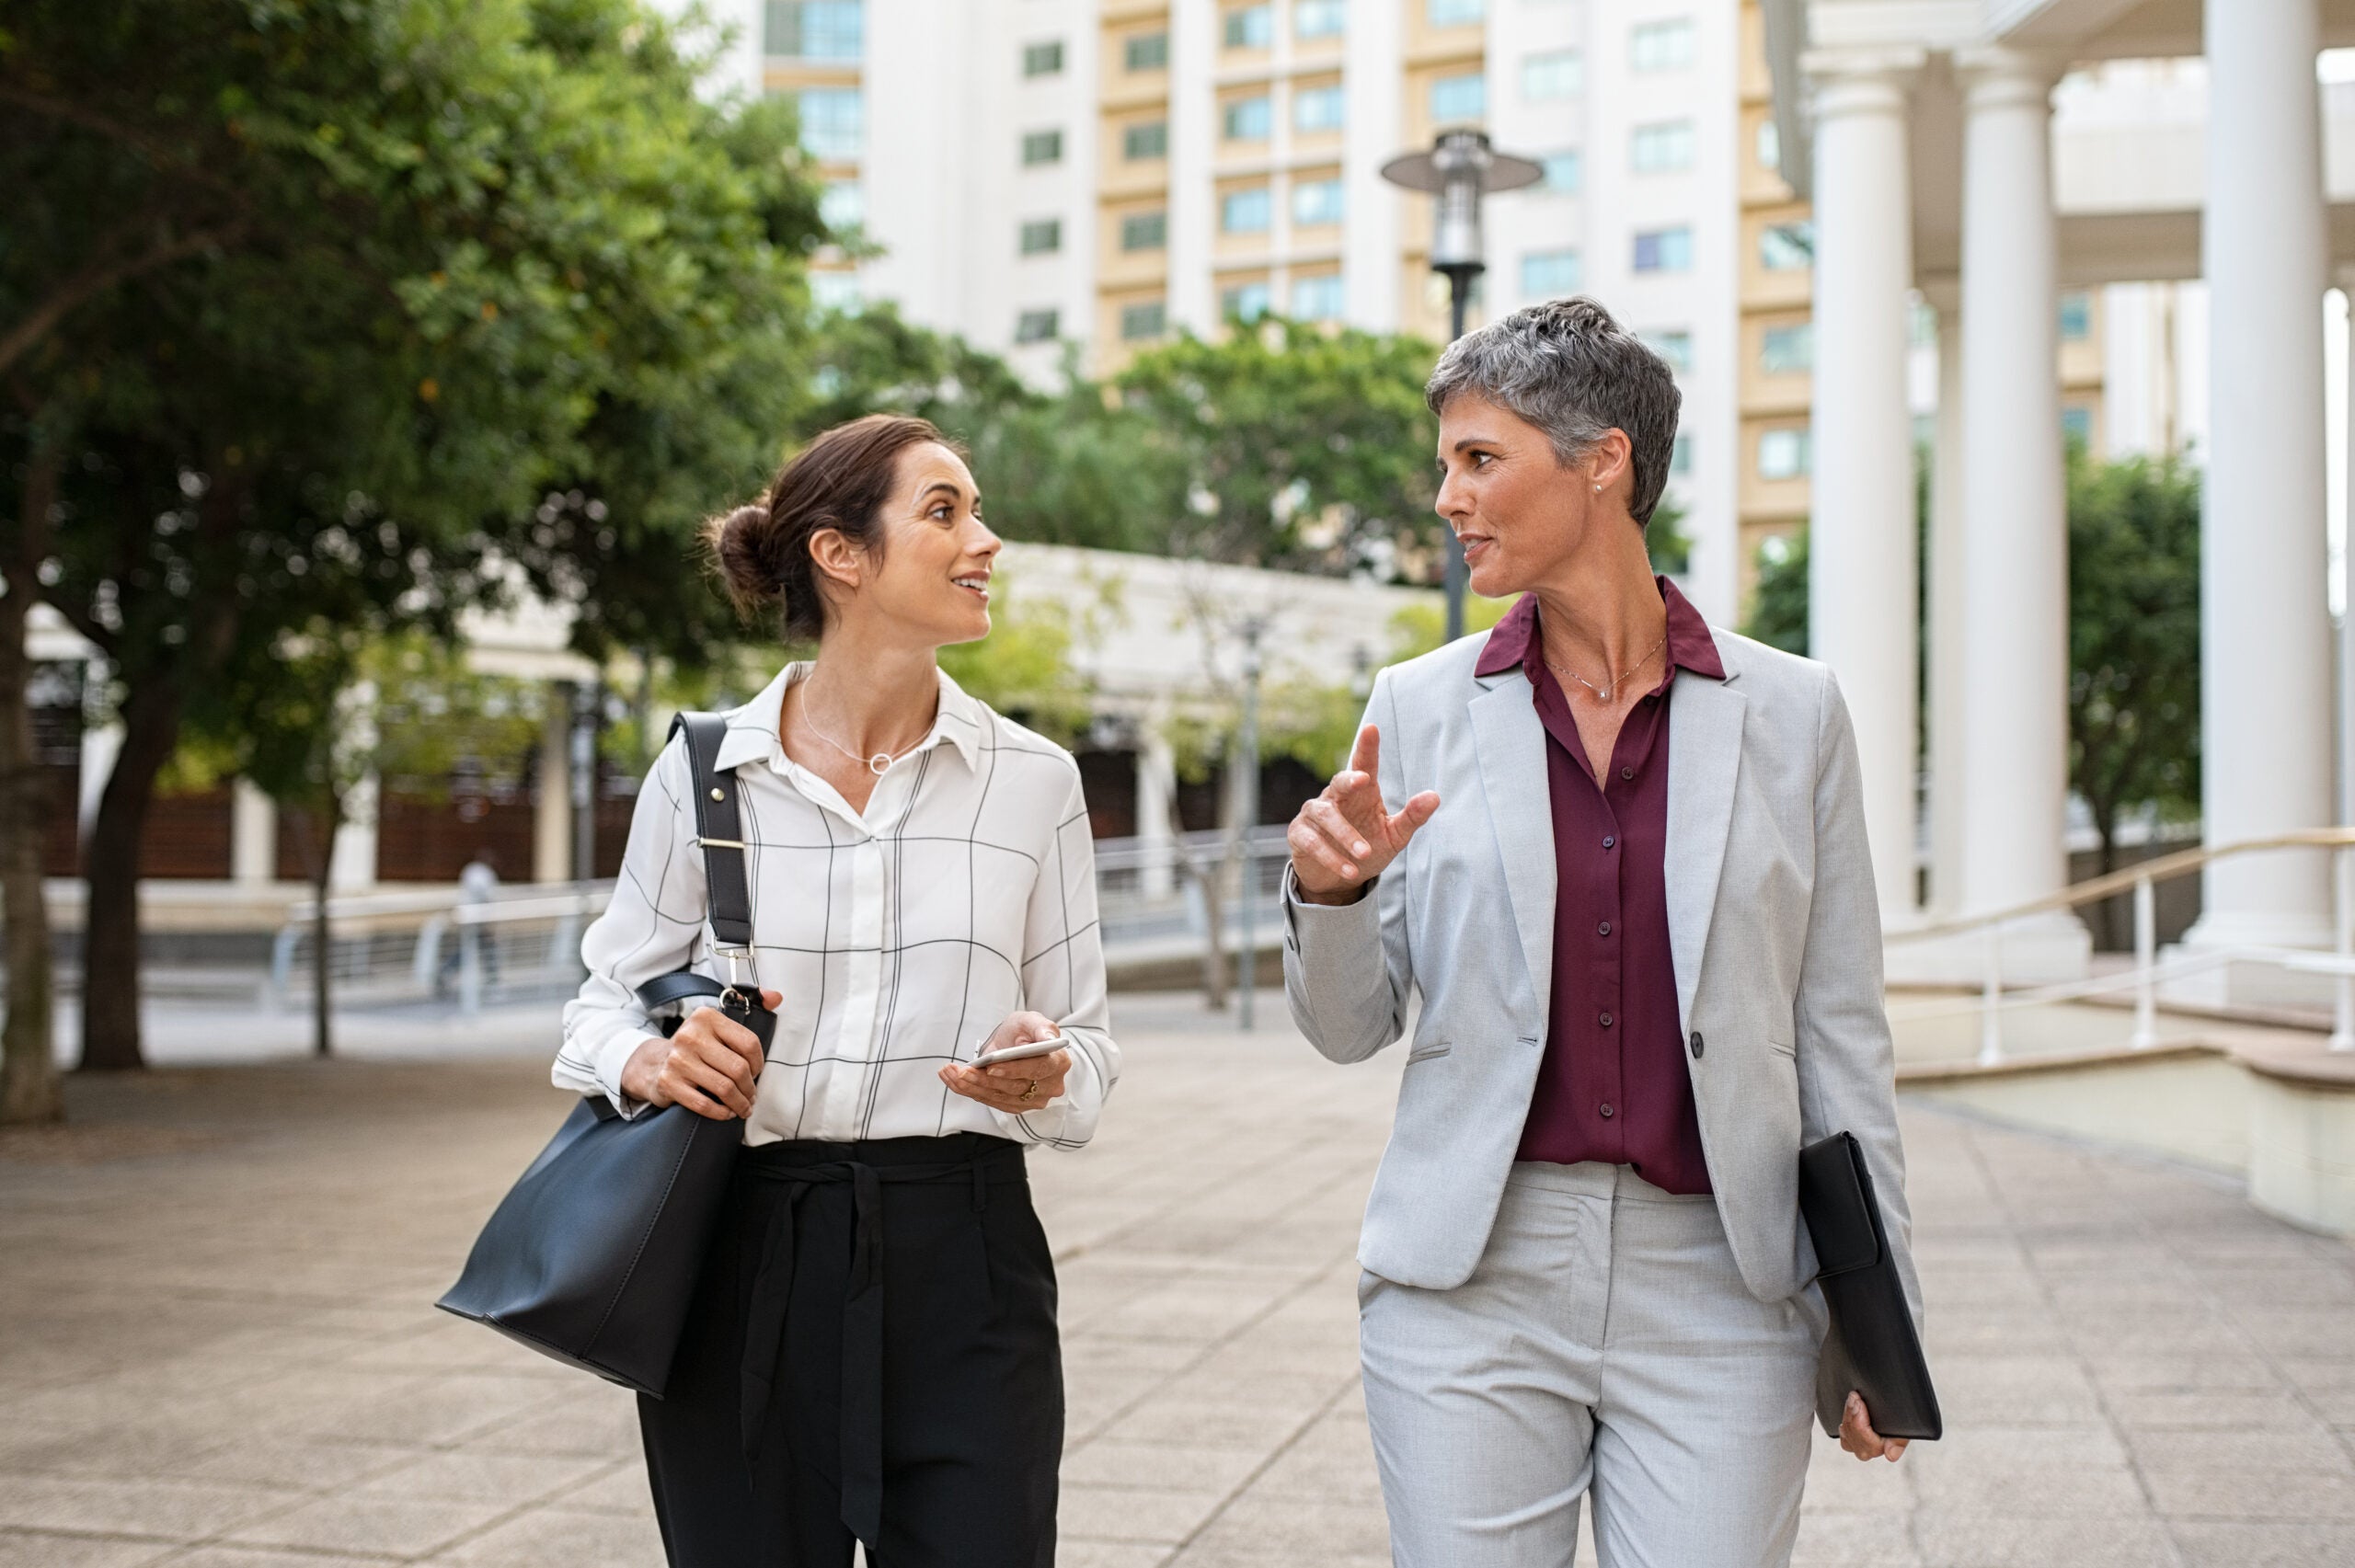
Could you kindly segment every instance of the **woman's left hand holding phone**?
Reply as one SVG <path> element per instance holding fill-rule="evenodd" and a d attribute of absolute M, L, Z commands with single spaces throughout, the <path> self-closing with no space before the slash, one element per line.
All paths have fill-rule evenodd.
<path fill-rule="evenodd" d="M 650 1037 L 641 1043 L 624 1068 L 621 1085 L 625 1095 L 655 1107 L 676 1104 L 710 1119 L 749 1118 L 752 1106 L 755 1079 L 765 1060 L 763 1044 L 752 1031 L 716 1007 L 698 1007 L 669 1038 Z M 772 1012 L 782 1003 L 779 990 L 763 990 L 762 1004 Z"/>
<path fill-rule="evenodd" d="M 953 1062 L 939 1070 L 940 1080 L 954 1092 L 996 1110 L 1015 1115 L 1040 1109 L 1063 1092 L 1072 1059 L 1069 1050 L 1059 1049 L 1044 1056 L 1000 1062 L 982 1069 Z M 982 1053 L 1014 1045 L 1054 1038 L 1061 1031 L 1052 1020 L 1036 1012 L 1019 1011 L 1009 1015 L 982 1044 Z"/>

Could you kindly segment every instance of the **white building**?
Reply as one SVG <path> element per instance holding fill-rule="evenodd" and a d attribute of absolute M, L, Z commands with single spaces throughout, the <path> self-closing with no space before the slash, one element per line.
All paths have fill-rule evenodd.
<path fill-rule="evenodd" d="M 2067 766 L 2066 544 L 2053 303 L 2060 289 L 2201 280 L 2203 289 L 2110 289 L 2112 314 L 2147 317 L 2111 348 L 2112 446 L 2165 446 L 2205 428 L 2202 596 L 2204 833 L 2211 845 L 2329 824 L 2339 817 L 2325 452 L 2346 434 L 2326 429 L 2326 290 L 2355 268 L 2355 93 L 2316 79 L 2323 47 L 2355 42 L 2355 4 L 2322 0 L 1765 0 L 1784 166 L 1811 185 L 1816 240 L 1812 642 L 1841 673 L 1857 725 L 1886 918 L 1913 918 L 1915 571 L 1927 573 L 1933 882 L 1944 911 L 1976 915 L 2034 901 L 2062 886 Z M 2226 859 L 2208 868 L 2192 946 L 2318 945 L 2330 939 L 2330 888 L 2318 854 Z M 1936 307 L 1943 366 L 1931 549 L 1914 560 L 1905 385 L 1909 301 Z M 2062 974 L 2084 964 L 2084 932 L 2055 913 L 2025 921 L 2004 946 L 2007 969 Z"/>
<path fill-rule="evenodd" d="M 1499 146 L 1542 161 L 1546 183 L 1488 206 L 1488 270 L 1474 318 L 1575 291 L 1595 293 L 1678 364 L 1687 406 L 1673 484 L 1694 541 L 1693 591 L 1713 617 L 1738 617 L 1737 0 L 730 0 L 718 10 L 743 40 L 729 65 L 736 86 L 798 96 L 808 144 L 822 157 L 835 215 L 859 218 L 880 256 L 821 265 L 821 297 L 891 299 L 913 320 L 958 333 L 1046 378 L 1072 343 L 1098 372 L 1179 327 L 1208 336 L 1261 312 L 1444 338 L 1446 286 L 1426 269 L 1430 201 L 1384 184 L 1380 166 L 1452 124 L 1484 125 Z"/>

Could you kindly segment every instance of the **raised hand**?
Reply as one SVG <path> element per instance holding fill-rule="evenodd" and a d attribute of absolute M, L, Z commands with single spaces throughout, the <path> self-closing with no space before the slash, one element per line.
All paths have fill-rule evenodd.
<path fill-rule="evenodd" d="M 1387 812 L 1377 778 L 1380 738 L 1377 727 L 1367 724 L 1357 736 L 1349 768 L 1334 776 L 1321 794 L 1303 806 L 1286 834 L 1299 891 L 1311 902 L 1346 905 L 1361 896 L 1362 888 L 1403 852 L 1411 837 L 1437 811 L 1441 797 L 1429 790 L 1409 798 L 1396 814 Z"/>

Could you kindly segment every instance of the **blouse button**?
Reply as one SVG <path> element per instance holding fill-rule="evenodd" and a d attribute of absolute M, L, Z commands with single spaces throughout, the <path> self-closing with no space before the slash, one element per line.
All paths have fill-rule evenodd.
<path fill-rule="evenodd" d="M 1604 1103 L 1600 1105 L 1600 1116 L 1605 1119 L 1612 1118 L 1614 1114 L 1614 1107 L 1608 1103 Z"/>
<path fill-rule="evenodd" d="M 1602 840 L 1602 847 L 1607 850 L 1615 846 L 1615 837 L 1612 835 L 1605 835 Z"/>
<path fill-rule="evenodd" d="M 1598 928 L 1598 934 L 1606 937 L 1611 933 L 1612 928 L 1611 924 L 1607 920 L 1599 923 Z"/>
<path fill-rule="evenodd" d="M 1602 1026 L 1606 1028 L 1611 1026 L 1614 1021 L 1613 1015 L 1606 1012 L 1600 1014 L 1599 1022 Z"/>

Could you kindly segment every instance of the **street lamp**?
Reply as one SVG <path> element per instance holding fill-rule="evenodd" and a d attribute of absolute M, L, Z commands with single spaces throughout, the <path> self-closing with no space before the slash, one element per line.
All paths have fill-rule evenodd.
<path fill-rule="evenodd" d="M 1440 131 L 1430 151 L 1399 155 L 1382 166 L 1381 177 L 1397 187 L 1433 194 L 1438 200 L 1430 259 L 1430 269 L 1449 279 L 1451 299 L 1451 342 L 1464 334 L 1472 282 L 1485 269 L 1480 200 L 1488 193 L 1519 189 L 1539 182 L 1545 171 L 1536 162 L 1495 152 L 1485 132 L 1463 128 Z M 1465 634 L 1465 567 L 1461 546 L 1449 529 L 1445 542 L 1446 637 L 1452 642 Z"/>

